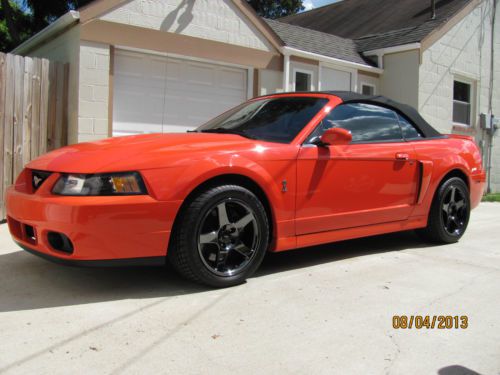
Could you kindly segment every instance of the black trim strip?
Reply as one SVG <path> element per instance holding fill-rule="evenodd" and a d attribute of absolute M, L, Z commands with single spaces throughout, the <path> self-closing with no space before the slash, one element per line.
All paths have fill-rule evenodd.
<path fill-rule="evenodd" d="M 120 267 L 153 266 L 164 266 L 166 263 L 166 257 L 161 256 L 159 257 L 131 258 L 103 260 L 75 260 L 63 259 L 40 252 L 30 248 L 16 241 L 17 244 L 24 250 L 32 254 L 54 263 L 70 266 L 79 267 Z"/>

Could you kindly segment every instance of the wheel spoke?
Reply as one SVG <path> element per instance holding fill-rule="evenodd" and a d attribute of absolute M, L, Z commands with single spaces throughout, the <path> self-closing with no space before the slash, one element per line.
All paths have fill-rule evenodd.
<path fill-rule="evenodd" d="M 224 202 L 217 206 L 219 222 L 219 226 L 222 227 L 225 225 L 230 224 L 228 217 L 226 203 Z"/>
<path fill-rule="evenodd" d="M 251 256 L 253 252 L 253 250 L 249 248 L 245 245 L 243 243 L 239 243 L 238 245 L 233 248 L 233 250 L 237 252 L 243 256 L 247 259 L 249 259 Z"/>
<path fill-rule="evenodd" d="M 449 203 L 445 203 L 447 204 L 443 204 L 442 209 L 446 214 L 448 213 L 449 205 Z"/>
<path fill-rule="evenodd" d="M 465 205 L 465 200 L 463 199 L 457 202 L 456 203 L 456 208 L 459 209 L 463 208 Z"/>
<path fill-rule="evenodd" d="M 245 227 L 250 223 L 255 220 L 255 219 L 252 213 L 249 213 L 239 220 L 234 224 L 237 229 L 241 230 Z"/>
<path fill-rule="evenodd" d="M 456 191 L 457 189 L 454 185 L 453 187 L 452 185 L 451 190 L 450 202 L 455 202 L 456 195 Z"/>
<path fill-rule="evenodd" d="M 220 269 L 226 265 L 226 263 L 228 252 L 226 248 L 221 248 L 218 253 L 217 256 L 216 269 L 220 271 L 222 270 Z"/>
<path fill-rule="evenodd" d="M 213 243 L 217 243 L 217 232 L 215 231 L 212 232 L 200 235 L 200 243 L 203 244 Z"/>

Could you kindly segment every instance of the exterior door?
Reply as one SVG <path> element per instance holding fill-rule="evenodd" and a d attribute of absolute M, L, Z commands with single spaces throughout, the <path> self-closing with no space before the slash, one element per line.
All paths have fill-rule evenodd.
<path fill-rule="evenodd" d="M 297 167 L 298 180 L 296 210 L 296 231 L 298 235 L 405 220 L 410 216 L 416 199 L 418 180 L 418 171 L 415 152 L 412 146 L 403 140 L 402 132 L 396 114 L 388 109 L 371 105 L 358 103 L 341 105 L 333 109 L 309 139 L 319 136 L 329 127 L 341 127 L 351 131 L 354 140 L 351 144 L 321 147 L 311 144 L 304 144 L 299 153 Z"/>

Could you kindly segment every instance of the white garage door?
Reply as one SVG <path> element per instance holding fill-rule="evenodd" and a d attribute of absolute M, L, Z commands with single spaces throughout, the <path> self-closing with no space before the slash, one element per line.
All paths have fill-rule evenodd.
<path fill-rule="evenodd" d="M 208 120 L 247 99 L 247 70 L 219 65 L 126 51 L 117 50 L 115 56 L 113 110 L 113 135 L 121 135 L 160 132 L 183 132 L 202 124 Z"/>
<path fill-rule="evenodd" d="M 321 76 L 321 90 L 327 91 L 328 90 L 334 90 L 351 91 L 351 73 L 344 71 L 334 69 L 330 68 L 322 67 Z"/>

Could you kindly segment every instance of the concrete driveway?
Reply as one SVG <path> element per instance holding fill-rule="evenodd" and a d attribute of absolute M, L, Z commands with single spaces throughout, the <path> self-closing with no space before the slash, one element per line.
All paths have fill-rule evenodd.
<path fill-rule="evenodd" d="M 0 373 L 75 374 L 80 373 L 257 374 L 385 374 L 500 374 L 500 204 L 483 204 L 473 212 L 468 232 L 459 244 L 435 247 L 422 244 L 411 232 L 369 238 L 268 256 L 258 274 L 242 286 L 224 290 L 210 290 L 193 285 L 162 269 L 83 269 L 58 266 L 21 251 L 10 241 L 5 224 L 0 226 Z M 418 329 L 395 330 L 392 326 L 392 315 L 468 315 L 469 328 L 456 330 Z"/>

